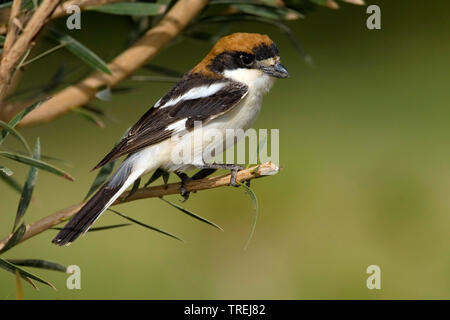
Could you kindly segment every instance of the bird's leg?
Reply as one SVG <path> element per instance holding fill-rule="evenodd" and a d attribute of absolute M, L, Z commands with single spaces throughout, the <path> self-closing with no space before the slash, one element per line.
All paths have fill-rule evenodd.
<path fill-rule="evenodd" d="M 239 171 L 243 169 L 244 169 L 244 167 L 239 165 L 233 164 L 216 164 L 214 163 L 212 164 L 204 163 L 201 168 L 204 169 L 223 169 L 230 170 L 231 172 L 230 185 L 236 187 L 240 186 L 239 185 L 236 181 L 237 173 Z"/>
<path fill-rule="evenodd" d="M 192 180 L 199 180 L 205 178 L 210 175 L 216 171 L 216 169 L 201 169 L 191 177 L 189 177 L 184 173 L 179 171 L 175 172 L 177 175 L 181 180 L 180 194 L 182 195 L 184 199 L 182 202 L 188 201 L 190 194 L 191 193 L 186 191 L 186 183 L 187 183 Z M 192 192 L 196 193 L 196 190 Z"/>
<path fill-rule="evenodd" d="M 186 173 L 179 171 L 175 171 L 175 173 L 181 180 L 180 192 L 181 196 L 185 199 L 181 202 L 184 202 L 188 200 L 190 194 L 191 193 L 186 190 L 186 185 L 191 179 Z"/>

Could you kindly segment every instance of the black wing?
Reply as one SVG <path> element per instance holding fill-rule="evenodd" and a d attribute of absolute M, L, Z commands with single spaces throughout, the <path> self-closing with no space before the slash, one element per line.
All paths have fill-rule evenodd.
<path fill-rule="evenodd" d="M 133 153 L 151 145 L 155 144 L 171 137 L 175 130 L 167 128 L 174 122 L 185 119 L 185 129 L 189 130 L 193 128 L 194 121 L 200 121 L 204 124 L 226 112 L 232 108 L 246 96 L 248 89 L 246 85 L 237 82 L 224 80 L 207 80 L 187 75 L 174 86 L 164 97 L 145 113 L 129 131 L 127 135 L 95 166 L 93 170 L 102 166 L 111 161 L 129 153 Z M 214 84 L 219 90 L 209 95 L 190 99 L 189 93 L 192 93 L 192 88 L 202 87 L 206 88 Z"/>

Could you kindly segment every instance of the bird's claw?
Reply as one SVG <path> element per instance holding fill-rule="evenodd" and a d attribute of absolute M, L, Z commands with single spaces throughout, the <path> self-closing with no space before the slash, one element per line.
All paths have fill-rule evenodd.
<path fill-rule="evenodd" d="M 181 179 L 180 194 L 183 198 L 184 199 L 179 201 L 184 202 L 188 200 L 190 195 L 190 193 L 186 188 L 187 183 L 192 180 L 188 175 L 182 172 L 176 172 L 177 176 Z"/>

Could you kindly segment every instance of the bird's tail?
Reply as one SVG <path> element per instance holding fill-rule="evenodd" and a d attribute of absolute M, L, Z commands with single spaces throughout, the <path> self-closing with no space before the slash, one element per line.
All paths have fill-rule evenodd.
<path fill-rule="evenodd" d="M 132 161 L 125 160 L 116 172 L 74 216 L 57 235 L 52 241 L 53 243 L 61 246 L 64 245 L 68 245 L 78 238 L 82 234 L 88 231 L 91 226 L 109 206 L 113 204 L 120 195 L 143 173 L 143 170 L 137 170 L 133 169 Z"/>

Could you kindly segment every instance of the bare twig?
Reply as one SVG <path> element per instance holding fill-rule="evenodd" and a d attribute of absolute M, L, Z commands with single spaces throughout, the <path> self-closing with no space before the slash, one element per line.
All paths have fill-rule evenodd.
<path fill-rule="evenodd" d="M 66 208 L 37 221 L 27 226 L 26 231 L 21 242 L 39 234 L 59 224 L 68 219 L 76 213 L 81 208 L 84 203 L 80 203 Z M 128 192 L 125 192 L 113 205 L 120 204 L 141 199 L 160 197 L 173 194 L 179 194 L 181 185 L 180 183 L 172 183 L 172 184 L 143 188 L 139 189 L 128 198 Z M 277 166 L 270 162 L 239 171 L 236 178 L 236 182 L 242 182 L 262 177 L 276 174 L 279 170 Z M 187 183 L 186 190 L 191 192 L 228 186 L 230 181 L 230 175 L 224 175 L 198 180 L 193 180 Z M 10 234 L 9 236 L 0 241 L 0 250 L 1 250 L 13 234 Z"/>
<path fill-rule="evenodd" d="M 19 31 L 19 26 L 18 28 L 17 22 L 15 24 L 15 19 L 17 20 L 17 18 L 20 12 L 22 1 L 23 0 L 14 0 L 10 13 L 8 26 L 7 33 L 4 44 L 2 55 L 2 57 L 6 56 L 9 51 L 11 47 L 15 41 Z"/>
<path fill-rule="evenodd" d="M 20 122 L 19 126 L 26 126 L 50 121 L 67 113 L 74 109 L 84 105 L 94 98 L 98 90 L 107 86 L 113 86 L 125 79 L 145 64 L 150 59 L 154 57 L 157 53 L 174 39 L 201 11 L 207 4 L 208 0 L 179 0 L 161 20 L 157 25 L 145 33 L 137 42 L 114 59 L 108 66 L 112 73 L 111 76 L 101 72 L 96 72 L 79 83 L 68 87 L 59 92 L 46 102 L 29 114 Z M 1 119 L 7 120 L 21 110 L 10 110 L 10 108 L 5 108 L 0 116 Z"/>
<path fill-rule="evenodd" d="M 60 0 L 44 0 L 37 9 L 25 27 L 22 33 L 12 44 L 6 55 L 3 55 L 0 65 L 0 104 L 2 103 L 10 83 L 14 74 L 14 71 L 19 62 L 30 47 L 32 41 L 45 24 L 48 18 L 53 13 Z M 7 36 L 10 36 L 9 31 Z"/>
<path fill-rule="evenodd" d="M 126 2 L 130 0 L 69 0 L 71 1 L 66 1 L 59 5 L 53 13 L 50 18 L 53 19 L 61 17 L 68 15 L 67 10 L 71 5 L 76 5 L 82 10 L 83 10 L 89 7 L 98 6 L 116 2 Z M 7 23 L 9 22 L 0 18 L 0 34 L 6 34 L 8 27 Z M 9 12 L 11 12 L 12 8 L 10 9 L 3 9 L 5 16 L 7 13 L 9 17 L 10 16 Z"/>

